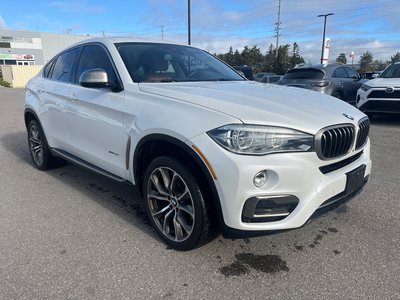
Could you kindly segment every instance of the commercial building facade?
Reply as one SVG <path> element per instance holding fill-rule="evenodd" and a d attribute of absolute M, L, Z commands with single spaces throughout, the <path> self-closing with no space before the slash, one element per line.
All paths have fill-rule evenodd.
<path fill-rule="evenodd" d="M 43 65 L 49 61 L 53 56 L 63 49 L 73 44 L 90 37 L 88 36 L 39 32 L 10 30 L 0 30 L 0 65 Z"/>

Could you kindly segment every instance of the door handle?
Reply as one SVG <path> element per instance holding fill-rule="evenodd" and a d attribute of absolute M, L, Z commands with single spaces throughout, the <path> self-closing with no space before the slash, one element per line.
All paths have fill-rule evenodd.
<path fill-rule="evenodd" d="M 78 101 L 78 99 L 76 95 L 74 94 L 69 94 L 71 95 L 67 95 L 67 99 L 73 101 Z"/>
<path fill-rule="evenodd" d="M 42 94 L 46 92 L 47 91 L 43 88 L 38 88 L 38 93 Z"/>

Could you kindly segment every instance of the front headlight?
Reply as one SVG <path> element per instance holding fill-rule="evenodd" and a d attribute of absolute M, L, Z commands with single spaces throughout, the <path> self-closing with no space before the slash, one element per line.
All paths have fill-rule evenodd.
<path fill-rule="evenodd" d="M 361 90 L 365 91 L 369 91 L 367 90 L 371 89 L 371 87 L 367 85 L 364 83 L 363 85 L 362 83 Z"/>
<path fill-rule="evenodd" d="M 309 134 L 295 130 L 286 128 L 268 126 L 248 125 L 233 124 L 220 127 L 212 130 L 207 133 L 211 138 L 224 148 L 230 151 L 238 154 L 257 155 L 263 155 L 272 153 L 287 152 L 307 152 L 313 150 L 313 144 L 314 136 Z"/>

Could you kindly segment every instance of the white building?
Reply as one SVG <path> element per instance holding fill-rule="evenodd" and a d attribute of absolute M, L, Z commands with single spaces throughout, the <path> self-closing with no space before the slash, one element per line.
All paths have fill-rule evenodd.
<path fill-rule="evenodd" d="M 10 30 L 0 30 L 0 65 L 43 65 L 49 61 L 52 57 L 63 49 L 73 44 L 89 37 L 89 36 L 62 34 L 38 32 Z"/>

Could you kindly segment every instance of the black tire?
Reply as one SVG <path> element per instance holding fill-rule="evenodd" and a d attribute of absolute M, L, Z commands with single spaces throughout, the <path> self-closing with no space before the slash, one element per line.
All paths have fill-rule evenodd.
<path fill-rule="evenodd" d="M 213 221 L 211 207 L 209 201 L 207 201 L 198 181 L 183 164 L 171 157 L 163 156 L 153 160 L 148 167 L 145 173 L 143 184 L 143 193 L 147 211 L 150 221 L 161 238 L 167 245 L 174 249 L 181 251 L 187 251 L 206 243 L 214 237 L 217 230 Z"/>
<path fill-rule="evenodd" d="M 50 153 L 46 138 L 40 125 L 36 120 L 31 120 L 28 125 L 28 145 L 30 154 L 33 162 L 36 168 L 43 171 L 54 167 L 58 167 L 63 165 L 67 162 L 60 158 L 56 158 Z"/>
<path fill-rule="evenodd" d="M 372 120 L 374 116 L 374 114 L 369 112 L 364 112 L 368 117 L 371 121 Z"/>

